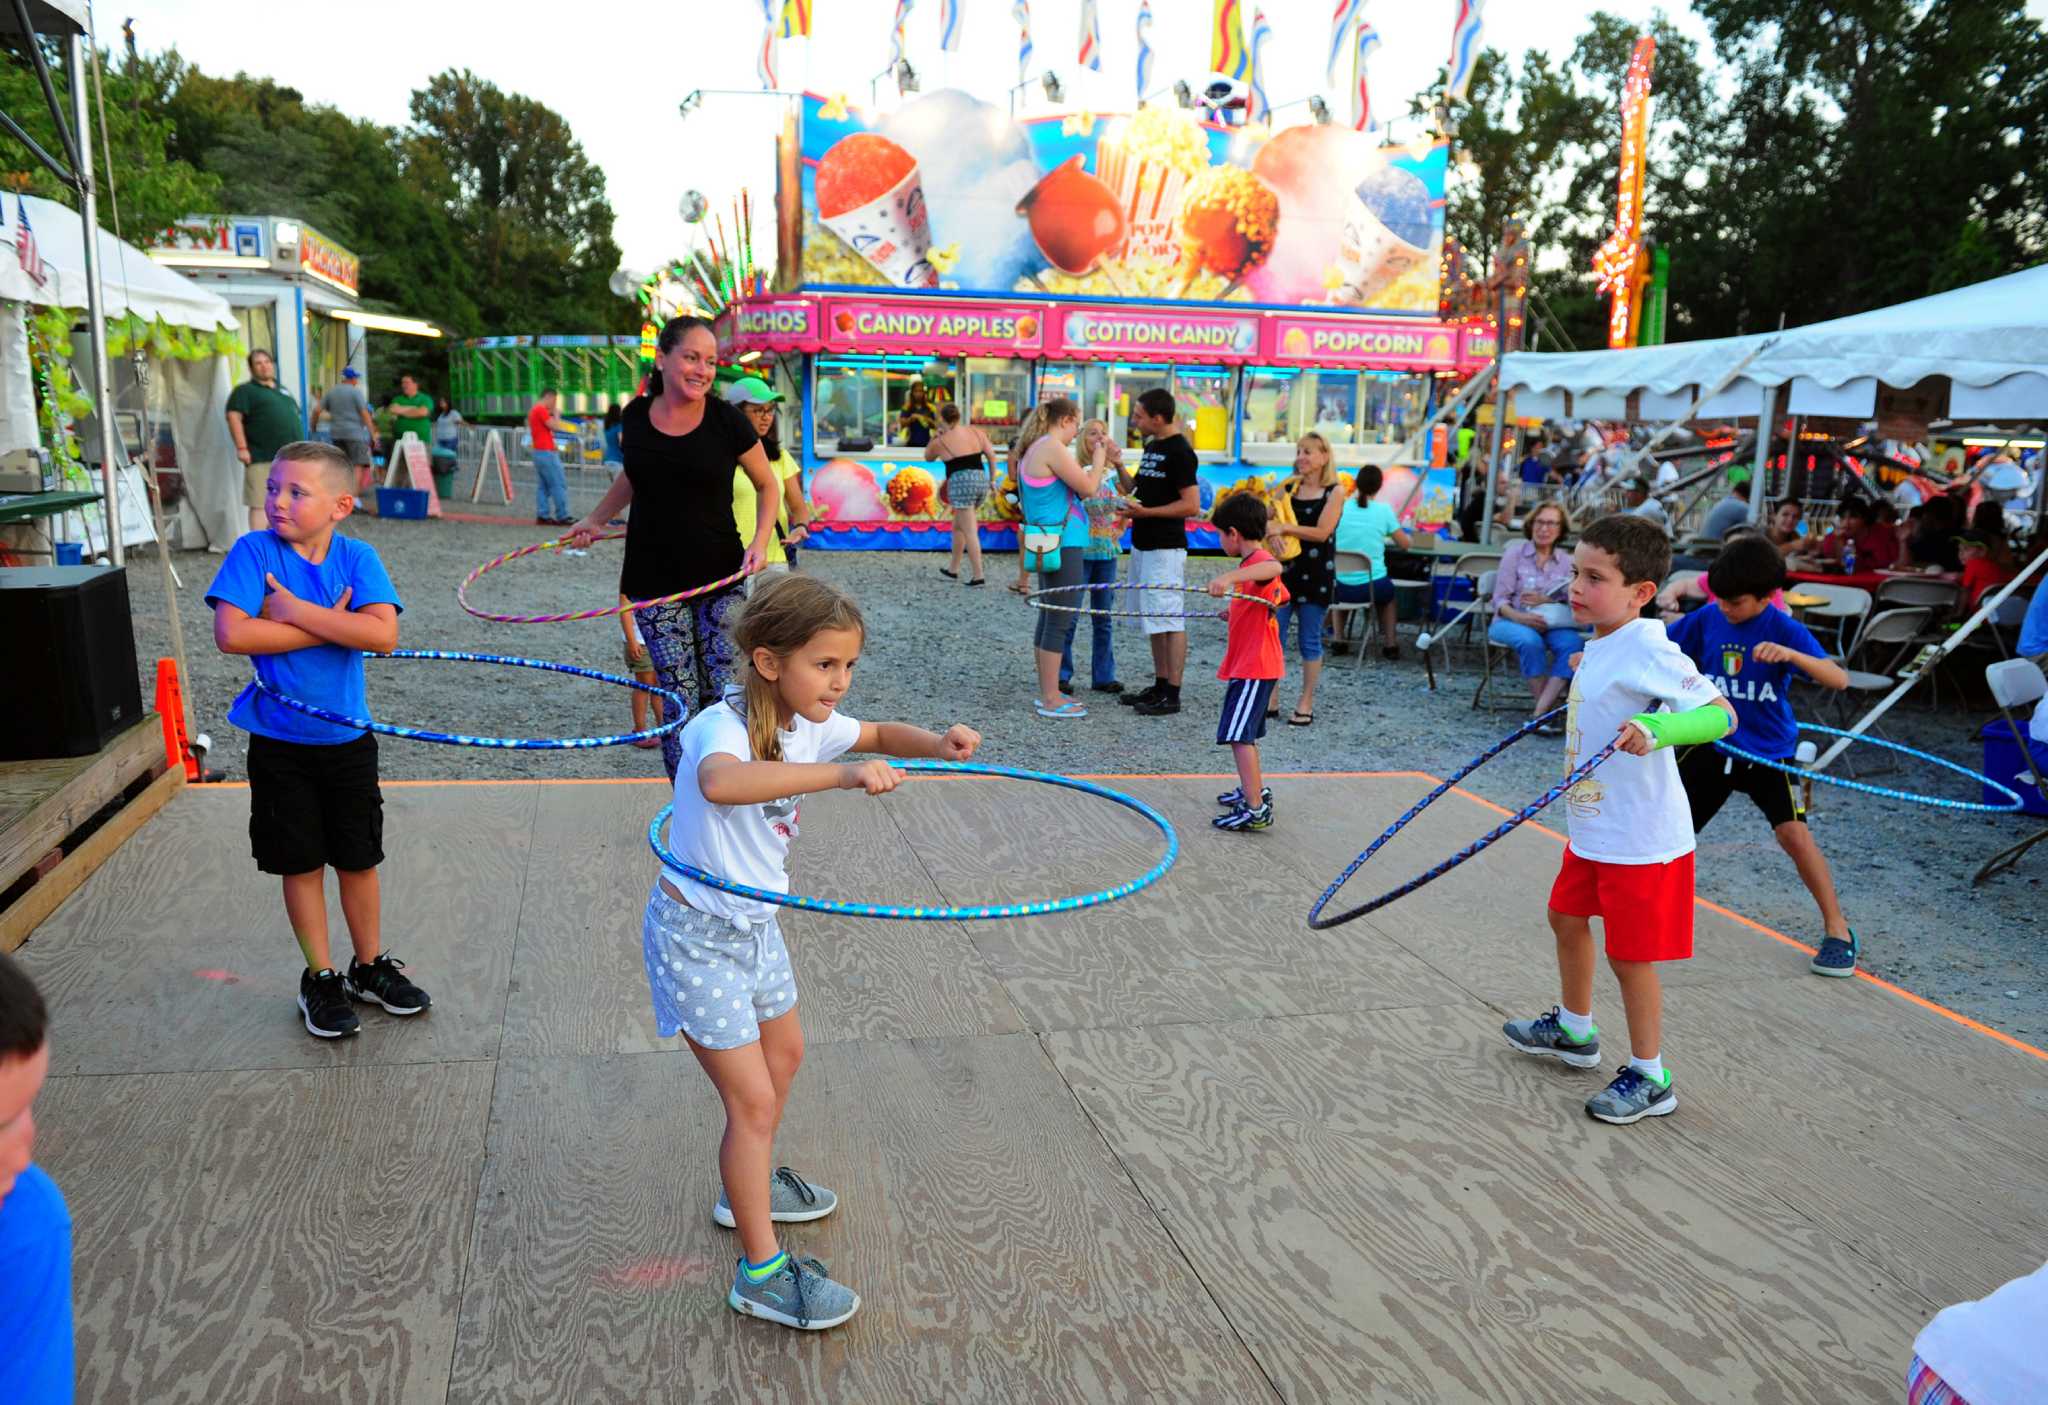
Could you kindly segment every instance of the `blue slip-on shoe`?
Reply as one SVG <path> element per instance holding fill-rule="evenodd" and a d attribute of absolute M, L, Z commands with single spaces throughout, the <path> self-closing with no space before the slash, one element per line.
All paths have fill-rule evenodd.
<path fill-rule="evenodd" d="M 1860 946 L 1852 928 L 1848 940 L 1825 935 L 1818 951 L 1811 960 L 1810 969 L 1814 974 L 1830 977 L 1850 977 L 1856 973 Z"/>

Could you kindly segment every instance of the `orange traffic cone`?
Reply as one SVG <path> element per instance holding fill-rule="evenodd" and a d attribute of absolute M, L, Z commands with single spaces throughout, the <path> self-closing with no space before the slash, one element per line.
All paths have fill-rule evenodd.
<path fill-rule="evenodd" d="M 188 781 L 201 780 L 199 758 L 189 743 L 185 723 L 185 712 L 180 681 L 175 660 L 161 657 L 158 662 L 155 702 L 163 727 L 167 766 L 182 766 Z"/>

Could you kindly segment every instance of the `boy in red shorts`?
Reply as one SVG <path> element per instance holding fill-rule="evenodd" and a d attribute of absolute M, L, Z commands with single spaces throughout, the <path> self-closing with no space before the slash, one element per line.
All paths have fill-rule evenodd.
<path fill-rule="evenodd" d="M 1508 1042 L 1521 1052 L 1591 1069 L 1600 1063 L 1598 1032 L 1590 1017 L 1595 960 L 1590 918 L 1601 916 L 1609 962 L 1621 987 L 1632 1056 L 1607 1087 L 1585 1104 L 1591 1117 L 1622 1125 L 1676 1110 L 1675 1089 L 1661 1058 L 1661 989 L 1655 963 L 1692 956 L 1695 834 L 1672 747 L 1710 743 L 1732 731 L 1736 714 L 1654 619 L 1641 617 L 1670 567 L 1670 541 L 1659 524 L 1647 518 L 1615 515 L 1590 524 L 1575 551 L 1570 601 L 1575 623 L 1594 628 L 1568 692 L 1566 770 L 1617 736 L 1619 751 L 1566 794 L 1569 841 L 1547 908 L 1556 942 L 1564 999 L 1544 1015 L 1503 1025 Z"/>

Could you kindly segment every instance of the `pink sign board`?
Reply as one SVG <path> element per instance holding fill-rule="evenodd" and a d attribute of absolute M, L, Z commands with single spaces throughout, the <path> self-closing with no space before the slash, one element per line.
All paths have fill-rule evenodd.
<path fill-rule="evenodd" d="M 902 350 L 927 354 L 977 354 L 1036 357 L 1043 345 L 1046 309 L 1041 305 L 995 301 L 944 302 L 927 299 L 834 298 L 823 300 L 824 338 L 836 350 L 865 351 Z"/>
<path fill-rule="evenodd" d="M 1266 318 L 1264 356 L 1271 361 L 1368 368 L 1450 370 L 1456 363 L 1457 331 L 1440 323 L 1386 319 L 1313 317 L 1280 315 Z"/>
<path fill-rule="evenodd" d="M 1499 339 L 1496 330 L 1489 326 L 1468 326 L 1463 333 L 1463 343 L 1460 356 L 1461 363 L 1468 365 L 1483 364 L 1494 359 L 1499 353 Z"/>
<path fill-rule="evenodd" d="M 746 300 L 737 304 L 730 315 L 730 333 L 744 348 L 756 343 L 784 344 L 816 342 L 816 309 L 809 300 L 796 298 Z"/>
<path fill-rule="evenodd" d="M 1260 321 L 1258 317 L 1183 311 L 1063 304 L 1056 309 L 1050 353 L 1089 356 L 1124 356 L 1157 360 L 1247 361 L 1257 353 Z"/>

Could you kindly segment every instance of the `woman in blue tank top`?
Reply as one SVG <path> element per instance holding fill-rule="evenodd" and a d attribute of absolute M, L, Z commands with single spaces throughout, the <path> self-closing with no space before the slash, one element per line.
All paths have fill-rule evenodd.
<path fill-rule="evenodd" d="M 1034 408 L 1019 432 L 1012 449 L 1025 531 L 1059 531 L 1060 557 L 1057 570 L 1040 572 L 1040 588 L 1083 585 L 1085 578 L 1084 554 L 1090 532 L 1082 503 L 1100 488 L 1107 457 L 1107 444 L 1097 444 L 1091 467 L 1082 468 L 1068 448 L 1081 428 L 1078 406 L 1071 400 L 1057 397 Z M 1062 697 L 1058 680 L 1061 657 L 1070 642 L 1079 615 L 1062 611 L 1040 611 L 1034 636 L 1039 687 L 1034 709 L 1042 717 L 1069 721 L 1087 716 L 1086 707 Z M 1080 600 L 1077 592 L 1059 596 L 1046 603 L 1098 608 L 1102 603 Z"/>

